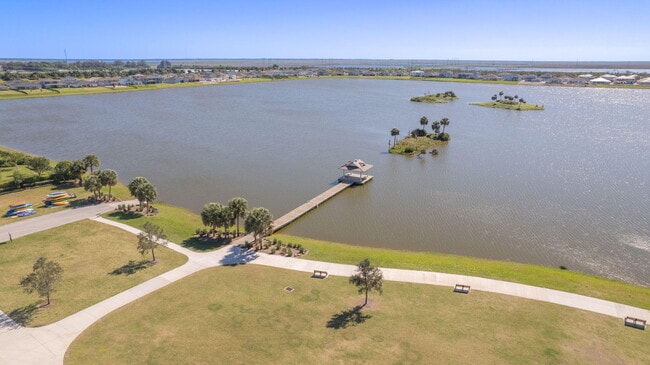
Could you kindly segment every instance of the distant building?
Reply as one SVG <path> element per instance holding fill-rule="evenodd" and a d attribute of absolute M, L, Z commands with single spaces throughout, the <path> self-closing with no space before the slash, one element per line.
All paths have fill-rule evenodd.
<path fill-rule="evenodd" d="M 604 78 L 600 77 L 598 78 L 596 78 L 589 81 L 591 82 L 589 83 L 599 85 L 597 84 L 604 85 L 608 85 L 612 83 L 612 82 Z"/>
<path fill-rule="evenodd" d="M 637 76 L 635 75 L 630 75 L 626 76 L 620 76 L 615 78 L 614 81 L 617 84 L 633 84 L 636 82 L 637 78 Z"/>
<path fill-rule="evenodd" d="M 643 85 L 647 86 L 650 85 L 650 77 L 645 78 L 641 79 L 636 83 L 639 85 Z"/>
<path fill-rule="evenodd" d="M 411 77 L 424 77 L 425 72 L 421 70 L 413 70 L 415 71 L 411 71 L 410 74 Z"/>

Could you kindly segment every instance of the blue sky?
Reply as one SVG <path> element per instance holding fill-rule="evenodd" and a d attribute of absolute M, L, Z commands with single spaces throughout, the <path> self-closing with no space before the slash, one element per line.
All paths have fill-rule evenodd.
<path fill-rule="evenodd" d="M 519 1 L 438 0 L 312 1 L 250 1 L 84 0 L 33 0 L 21 1 L 3 0 L 0 27 L 0 58 L 64 58 L 64 48 L 71 59 L 232 58 L 328 58 L 480 60 L 568 61 L 650 61 L 650 0 L 590 1 L 577 0 Z"/>

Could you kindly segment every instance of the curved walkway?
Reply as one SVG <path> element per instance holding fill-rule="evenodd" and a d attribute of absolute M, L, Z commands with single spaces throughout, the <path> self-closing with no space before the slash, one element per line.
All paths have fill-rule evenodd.
<path fill-rule="evenodd" d="M 0 311 L 0 364 L 63 364 L 65 352 L 74 339 L 91 325 L 109 313 L 133 301 L 200 270 L 215 266 L 250 263 L 311 273 L 315 270 L 326 270 L 330 275 L 349 276 L 356 270 L 356 265 L 347 265 L 270 255 L 243 250 L 236 245 L 253 237 L 246 236 L 236 240 L 233 244 L 213 252 L 205 253 L 197 253 L 170 242 L 167 247 L 188 256 L 188 263 L 100 302 L 53 324 L 36 328 L 26 328 L 18 325 Z M 470 285 L 472 289 L 544 301 L 590 311 L 620 318 L 631 316 L 638 318 L 650 319 L 650 310 L 643 309 L 575 294 L 521 284 L 461 275 L 409 270 L 382 268 L 385 280 L 448 286 L 452 287 L 458 283 Z M 93 213 L 93 219 L 137 234 L 139 230 L 129 226 L 102 218 Z"/>

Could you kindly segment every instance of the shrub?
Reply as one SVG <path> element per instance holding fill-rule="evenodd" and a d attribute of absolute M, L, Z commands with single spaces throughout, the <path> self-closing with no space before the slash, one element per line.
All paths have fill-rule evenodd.
<path fill-rule="evenodd" d="M 450 139 L 450 137 L 448 133 L 440 133 L 438 137 L 439 140 L 442 141 L 449 141 Z"/>
<path fill-rule="evenodd" d="M 412 147 L 406 147 L 404 150 L 405 153 L 412 153 L 414 152 Z"/>

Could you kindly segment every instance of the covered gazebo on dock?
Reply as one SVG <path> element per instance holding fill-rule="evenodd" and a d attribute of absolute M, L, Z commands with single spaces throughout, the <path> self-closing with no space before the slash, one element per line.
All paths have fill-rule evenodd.
<path fill-rule="evenodd" d="M 373 176 L 367 174 L 367 171 L 371 169 L 373 165 L 365 163 L 365 162 L 359 159 L 354 159 L 356 160 L 350 161 L 338 168 L 344 171 L 344 175 L 340 178 L 339 177 L 339 182 L 342 182 L 354 184 L 358 184 L 362 185 L 373 178 Z"/>

